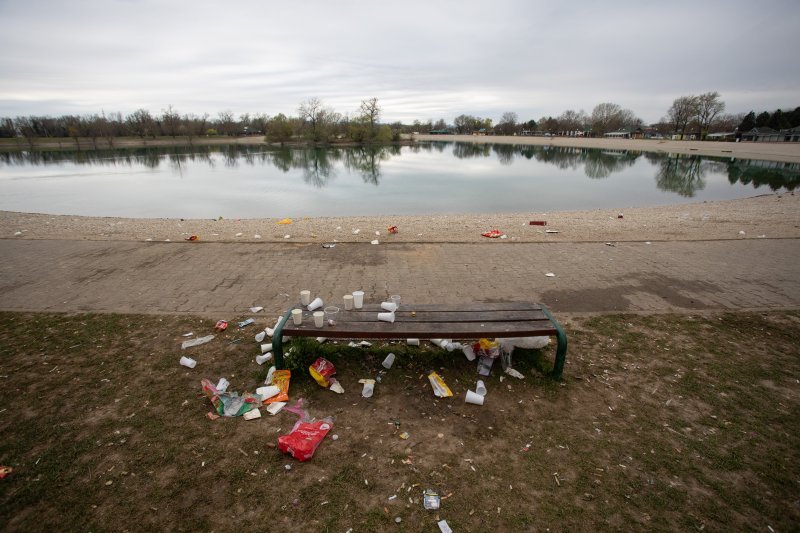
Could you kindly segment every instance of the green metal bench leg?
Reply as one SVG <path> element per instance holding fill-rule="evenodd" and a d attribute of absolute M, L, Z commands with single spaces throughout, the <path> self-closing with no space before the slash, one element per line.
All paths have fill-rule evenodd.
<path fill-rule="evenodd" d="M 275 329 L 272 340 L 272 346 L 276 369 L 284 369 L 283 340 L 283 335 L 282 331 L 284 326 L 289 318 L 292 310 L 291 307 L 282 317 L 279 321 Z"/>
<path fill-rule="evenodd" d="M 567 338 L 565 333 L 560 325 L 553 317 L 547 308 L 543 305 L 540 306 L 543 312 L 555 327 L 557 331 L 557 350 L 553 369 L 551 375 L 554 379 L 561 379 L 567 352 Z"/>

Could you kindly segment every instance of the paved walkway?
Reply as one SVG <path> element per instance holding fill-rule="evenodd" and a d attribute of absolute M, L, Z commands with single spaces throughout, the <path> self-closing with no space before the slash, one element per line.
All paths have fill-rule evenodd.
<path fill-rule="evenodd" d="M 248 307 L 259 304 L 275 315 L 295 301 L 300 290 L 306 288 L 330 302 L 341 302 L 341 295 L 360 288 L 366 291 L 368 301 L 379 301 L 391 294 L 401 294 L 404 302 L 432 303 L 469 301 L 526 300 L 542 301 L 557 312 L 663 311 L 786 308 L 800 308 L 800 239 L 687 242 L 619 243 L 614 248 L 600 243 L 381 244 L 340 244 L 331 250 L 308 244 L 264 243 L 157 243 L 105 241 L 7 240 L 0 240 L 0 310 L 133 312 L 138 313 L 188 313 L 229 320 L 249 313 Z"/>

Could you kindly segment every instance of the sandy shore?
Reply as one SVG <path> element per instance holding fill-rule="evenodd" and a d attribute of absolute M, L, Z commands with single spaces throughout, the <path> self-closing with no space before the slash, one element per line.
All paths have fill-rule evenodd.
<path fill-rule="evenodd" d="M 499 244 L 522 242 L 599 242 L 701 240 L 800 237 L 800 195 L 789 194 L 770 194 L 747 199 L 656 207 L 555 212 L 538 212 L 507 214 L 376 217 L 340 217 L 296 219 L 290 224 L 279 224 L 279 219 L 236 219 L 214 220 L 147 219 L 65 216 L 8 212 L 0 212 L 0 238 L 25 239 L 164 241 L 182 241 L 192 235 L 198 236 L 199 241 L 315 243 L 356 242 L 368 243 L 376 239 L 381 243 L 492 242 Z M 505 232 L 506 239 L 487 239 L 480 234 L 493 229 Z M 386 229 L 397 225 L 399 233 L 389 234 Z M 530 221 L 545 221 L 546 226 L 530 225 Z"/>
<path fill-rule="evenodd" d="M 414 135 L 415 139 L 421 141 L 450 141 L 484 143 L 516 144 L 589 148 L 597 148 L 613 150 L 629 150 L 679 154 L 689 154 L 728 157 L 743 159 L 761 159 L 788 162 L 800 162 L 800 143 L 713 142 L 629 139 L 515 136 L 430 135 Z"/>

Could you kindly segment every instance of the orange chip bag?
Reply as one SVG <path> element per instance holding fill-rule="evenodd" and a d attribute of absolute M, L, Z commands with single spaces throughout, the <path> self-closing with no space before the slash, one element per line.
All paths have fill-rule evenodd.
<path fill-rule="evenodd" d="M 280 390 L 278 394 L 263 401 L 264 405 L 275 402 L 283 402 L 288 401 L 288 391 L 290 383 L 291 371 L 289 370 L 277 370 L 273 373 L 272 380 L 272 385 L 278 386 Z"/>

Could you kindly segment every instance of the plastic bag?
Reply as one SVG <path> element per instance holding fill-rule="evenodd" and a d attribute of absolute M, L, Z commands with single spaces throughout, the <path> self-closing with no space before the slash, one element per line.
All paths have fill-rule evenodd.
<path fill-rule="evenodd" d="M 271 384 L 279 387 L 280 391 L 278 394 L 263 401 L 264 404 L 267 404 L 277 402 L 284 402 L 288 400 L 288 391 L 290 383 L 291 371 L 289 370 L 277 370 L 273 372 L 272 377 Z"/>
<path fill-rule="evenodd" d="M 336 373 L 334 365 L 329 361 L 323 358 L 319 358 L 308 368 L 311 375 L 320 386 L 327 389 L 330 385 L 329 378 Z"/>
<path fill-rule="evenodd" d="M 302 462 L 308 461 L 312 457 L 319 445 L 333 426 L 333 421 L 330 417 L 321 420 L 309 422 L 300 420 L 289 434 L 285 435 L 279 436 L 278 441 L 280 452 L 289 454 L 296 459 Z"/>
<path fill-rule="evenodd" d="M 197 346 L 208 342 L 214 339 L 216 337 L 213 335 L 209 335 L 207 336 L 201 337 L 185 341 L 181 344 L 181 349 L 185 349 L 191 347 Z"/>
<path fill-rule="evenodd" d="M 201 379 L 201 386 L 203 391 L 209 398 L 219 415 L 227 417 L 233 417 L 240 416 L 249 411 L 258 407 L 261 403 L 261 397 L 250 393 L 246 393 L 242 396 L 235 392 L 219 392 L 209 379 Z"/>

